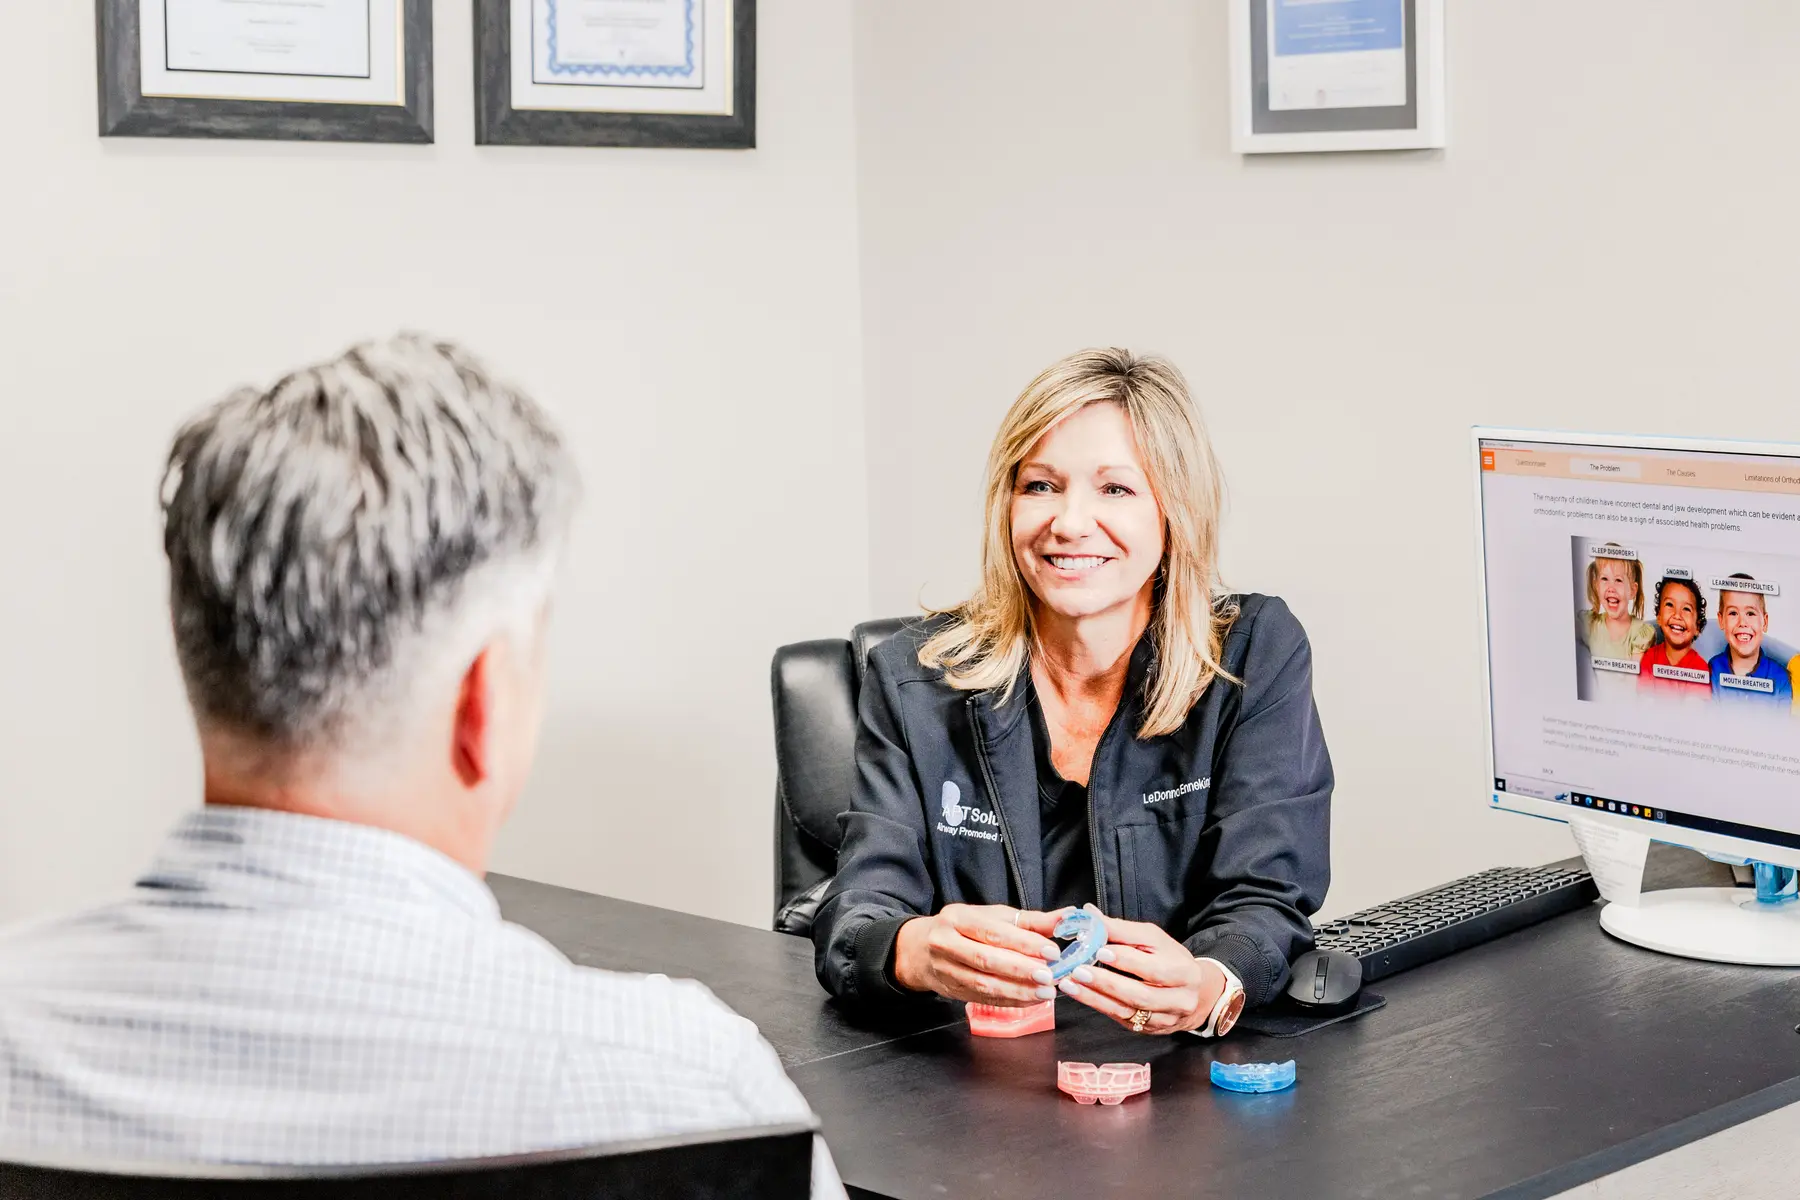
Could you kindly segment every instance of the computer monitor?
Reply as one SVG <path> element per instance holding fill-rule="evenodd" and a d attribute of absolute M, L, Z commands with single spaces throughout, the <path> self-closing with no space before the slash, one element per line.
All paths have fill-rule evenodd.
<path fill-rule="evenodd" d="M 1577 808 L 1585 820 L 1729 858 L 1800 868 L 1800 454 L 1799 446 L 1477 428 L 1474 437 L 1493 807 L 1563 821 Z M 1620 938 L 1667 952 L 1724 961 L 1800 965 L 1800 903 L 1758 903 L 1742 889 L 1687 889 L 1647 894 L 1637 906 L 1608 905 L 1601 923 Z"/>

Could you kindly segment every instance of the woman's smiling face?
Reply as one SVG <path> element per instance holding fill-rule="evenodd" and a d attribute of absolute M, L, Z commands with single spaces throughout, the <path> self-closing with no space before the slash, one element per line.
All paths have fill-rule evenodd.
<path fill-rule="evenodd" d="M 1061 617 L 1075 619 L 1112 611 L 1135 601 L 1146 589 L 1163 560 L 1164 522 L 1127 415 L 1119 404 L 1102 402 L 1085 406 L 1056 424 L 1036 442 L 1017 469 L 1011 508 L 1012 545 L 1018 569 L 1038 602 Z"/>

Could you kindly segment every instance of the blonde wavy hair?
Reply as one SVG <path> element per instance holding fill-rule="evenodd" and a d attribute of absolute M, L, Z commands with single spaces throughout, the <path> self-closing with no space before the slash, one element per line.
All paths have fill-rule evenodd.
<path fill-rule="evenodd" d="M 945 681 L 958 690 L 1002 689 L 1000 703 L 1009 701 L 1035 642 L 1030 594 L 1016 562 L 1011 540 L 1011 506 L 1018 466 L 1046 431 L 1081 408 L 1094 403 L 1119 404 L 1130 422 L 1166 526 L 1164 557 L 1156 579 L 1149 632 L 1155 649 L 1140 739 L 1176 732 L 1216 676 L 1235 682 L 1220 664 L 1223 641 L 1238 610 L 1218 593 L 1217 560 L 1222 481 L 1204 424 L 1180 371 L 1167 360 L 1110 348 L 1081 350 L 1050 366 L 1027 386 L 1006 414 L 988 455 L 981 582 L 973 596 L 961 605 L 931 612 L 954 618 L 920 647 L 919 662 L 927 668 L 943 670 Z"/>

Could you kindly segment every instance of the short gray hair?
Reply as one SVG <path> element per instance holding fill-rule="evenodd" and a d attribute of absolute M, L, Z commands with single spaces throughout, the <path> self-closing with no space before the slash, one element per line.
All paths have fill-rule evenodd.
<path fill-rule="evenodd" d="M 336 359 L 292 372 L 266 391 L 240 389 L 190 422 L 175 437 L 163 482 L 162 505 L 175 648 L 197 719 L 275 745 L 296 748 L 324 745 L 369 716 L 362 702 L 411 669 L 410 646 L 441 635 L 444 615 L 464 605 L 473 576 L 501 573 L 511 582 L 540 581 L 539 600 L 580 485 L 555 429 L 530 397 L 493 379 L 469 353 L 450 343 L 405 335 L 352 348 Z"/>

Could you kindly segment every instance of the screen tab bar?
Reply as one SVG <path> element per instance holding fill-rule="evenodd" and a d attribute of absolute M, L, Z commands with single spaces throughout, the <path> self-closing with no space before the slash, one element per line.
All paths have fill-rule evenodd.
<path fill-rule="evenodd" d="M 1624 453 L 1604 448 L 1545 447 L 1541 448 L 1499 448 L 1483 446 L 1480 451 L 1482 470 L 1505 474 L 1590 481 L 1604 478 L 1615 482 L 1800 495 L 1800 460 L 1724 455 L 1648 455 Z"/>

